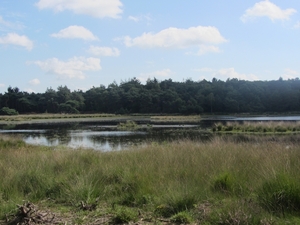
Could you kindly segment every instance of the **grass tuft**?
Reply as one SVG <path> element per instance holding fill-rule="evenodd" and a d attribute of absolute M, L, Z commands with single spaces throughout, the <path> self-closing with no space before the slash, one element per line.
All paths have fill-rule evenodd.
<path fill-rule="evenodd" d="M 264 182 L 259 192 L 259 199 L 263 207 L 272 212 L 281 213 L 284 217 L 285 213 L 298 212 L 300 209 L 300 185 L 299 180 L 286 174 L 279 174 L 274 178 Z"/>

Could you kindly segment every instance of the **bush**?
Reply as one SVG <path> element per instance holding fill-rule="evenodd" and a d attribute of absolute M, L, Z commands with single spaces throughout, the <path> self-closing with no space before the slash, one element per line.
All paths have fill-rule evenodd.
<path fill-rule="evenodd" d="M 0 115 L 18 115 L 19 114 L 18 111 L 14 110 L 16 109 L 11 109 L 7 107 L 4 107 L 0 109 Z"/>
<path fill-rule="evenodd" d="M 75 114 L 79 114 L 79 111 L 75 108 L 71 106 L 72 105 L 65 103 L 63 103 L 59 105 L 59 111 L 62 113 L 68 113 Z"/>

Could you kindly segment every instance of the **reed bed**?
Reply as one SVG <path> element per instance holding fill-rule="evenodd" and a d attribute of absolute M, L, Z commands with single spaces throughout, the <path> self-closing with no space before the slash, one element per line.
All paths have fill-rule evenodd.
<path fill-rule="evenodd" d="M 199 122 L 201 120 L 201 116 L 197 115 L 183 116 L 172 116 L 168 115 L 170 116 L 151 116 L 151 122 Z"/>
<path fill-rule="evenodd" d="M 213 128 L 214 133 L 215 132 L 219 132 L 246 133 L 264 133 L 268 134 L 273 133 L 299 133 L 300 131 L 300 122 L 298 121 L 293 122 L 285 121 L 274 121 L 252 122 L 238 122 L 234 121 L 236 122 L 226 122 L 226 124 L 218 123 L 217 122 Z"/>
<path fill-rule="evenodd" d="M 9 121 L 27 121 L 36 120 L 55 119 L 71 119 L 76 118 L 80 119 L 87 118 L 99 118 L 110 117 L 114 117 L 117 115 L 113 114 L 56 114 L 47 113 L 43 114 L 30 114 L 7 116 L 2 116 L 0 117 L 0 121 L 4 121 L 2 122 Z"/>
<path fill-rule="evenodd" d="M 256 137 L 254 141 L 244 142 L 238 142 L 220 137 L 215 137 L 209 142 L 198 142 L 187 140 L 160 144 L 154 143 L 124 151 L 108 152 L 104 153 L 95 151 L 82 149 L 72 150 L 61 147 L 42 147 L 27 145 L 21 141 L 2 137 L 0 141 L 0 176 L 2 180 L 0 184 L 0 216 L 3 217 L 14 210 L 16 204 L 22 204 L 23 200 L 38 203 L 50 199 L 53 206 L 58 208 L 64 206 L 78 209 L 81 201 L 85 204 L 96 204 L 98 209 L 105 207 L 105 213 L 114 215 L 112 221 L 125 222 L 136 221 L 142 218 L 149 224 L 158 224 L 159 218 L 165 218 L 168 222 L 207 224 L 284 224 L 284 220 L 296 224 L 300 222 L 300 144 L 286 139 L 274 141 Z"/>

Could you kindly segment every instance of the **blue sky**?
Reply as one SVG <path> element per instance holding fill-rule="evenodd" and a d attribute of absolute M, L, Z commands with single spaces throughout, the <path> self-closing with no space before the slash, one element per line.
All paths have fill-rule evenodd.
<path fill-rule="evenodd" d="M 236 0 L 225 1 L 221 0 L 167 0 L 161 1 L 101 0 L 0 0 L 0 93 L 4 93 L 9 86 L 17 87 L 22 91 L 42 93 L 48 88 L 55 88 L 66 85 L 72 90 L 87 90 L 94 86 L 108 85 L 114 82 L 120 83 L 136 77 L 143 83 L 149 78 L 155 77 L 159 80 L 171 79 L 175 81 L 184 81 L 190 79 L 197 81 L 203 80 L 237 78 L 243 80 L 263 80 L 292 79 L 300 76 L 300 0 L 250 0 L 246 1 Z"/>

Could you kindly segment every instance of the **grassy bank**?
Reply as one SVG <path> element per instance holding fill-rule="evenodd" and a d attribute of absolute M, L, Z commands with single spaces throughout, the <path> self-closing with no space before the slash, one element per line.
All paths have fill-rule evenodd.
<path fill-rule="evenodd" d="M 56 213 L 71 224 L 93 224 L 100 219 L 106 223 L 122 223 L 130 221 L 137 221 L 141 224 L 159 224 L 182 223 L 213 224 L 300 224 L 300 145 L 285 139 L 279 139 L 275 141 L 266 141 L 256 136 L 254 142 L 239 143 L 221 138 L 216 138 L 209 142 L 204 143 L 188 141 L 161 144 L 151 143 L 147 146 L 134 149 L 128 151 L 104 153 L 86 150 L 72 150 L 61 147 L 42 147 L 26 145 L 21 141 L 0 137 L 0 176 L 2 180 L 0 184 L 0 216 L 4 221 L 7 214 L 9 219 L 16 214 L 16 204 L 22 205 L 24 200 Z"/>
<path fill-rule="evenodd" d="M 214 132 L 225 133 L 256 133 L 269 134 L 280 133 L 284 134 L 285 133 L 289 134 L 294 133 L 299 133 L 300 131 L 300 123 L 299 121 L 295 122 L 279 121 L 265 121 L 263 122 L 227 122 L 226 124 L 220 123 L 216 123 L 213 129 Z"/>
<path fill-rule="evenodd" d="M 118 116 L 114 114 L 54 114 L 46 113 L 44 114 L 28 114 L 16 115 L 4 116 L 0 116 L 0 123 L 4 123 L 4 124 L 8 123 L 12 123 L 17 122 L 15 123 L 22 122 L 38 122 L 42 121 L 46 122 L 60 120 L 60 121 L 69 120 L 73 120 L 75 119 L 79 121 L 83 119 L 98 119 L 113 118 Z"/>

